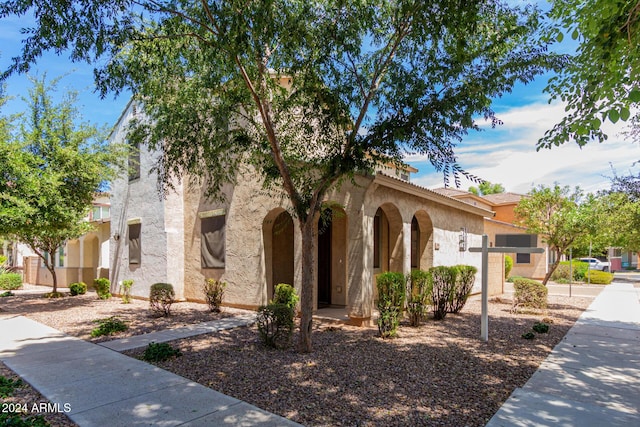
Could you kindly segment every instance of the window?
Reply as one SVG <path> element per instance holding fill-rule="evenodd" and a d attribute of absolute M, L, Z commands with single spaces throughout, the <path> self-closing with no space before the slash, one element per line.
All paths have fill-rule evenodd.
<path fill-rule="evenodd" d="M 497 234 L 495 240 L 497 247 L 537 247 L 537 235 L 533 234 Z M 516 264 L 531 264 L 531 254 L 527 253 L 516 253 Z"/>
<path fill-rule="evenodd" d="M 225 268 L 225 231 L 226 217 L 223 211 L 211 211 L 209 212 L 204 212 L 199 215 L 201 218 L 201 268 Z"/>
<path fill-rule="evenodd" d="M 64 267 L 64 260 L 65 256 L 64 251 L 64 247 L 61 246 L 58 250 L 58 266 L 60 267 Z"/>
<path fill-rule="evenodd" d="M 380 268 L 381 252 L 380 254 L 381 238 L 381 216 L 379 212 L 374 216 L 373 234 L 374 240 L 373 257 L 374 255 L 373 268 Z"/>
<path fill-rule="evenodd" d="M 420 258 L 419 248 L 420 236 L 419 224 L 415 216 L 414 216 L 411 223 L 411 268 L 419 268 Z"/>
<path fill-rule="evenodd" d="M 128 235 L 129 257 L 129 264 L 141 264 L 141 224 L 139 223 L 128 224 Z"/>
<path fill-rule="evenodd" d="M 130 143 L 130 151 L 128 156 L 128 160 L 129 182 L 140 178 L 140 146 L 139 141 L 135 143 Z"/>
<path fill-rule="evenodd" d="M 92 207 L 92 211 L 90 220 L 93 221 L 103 220 L 109 218 L 110 216 L 110 207 L 108 206 L 101 206 L 95 205 Z"/>
<path fill-rule="evenodd" d="M 43 256 L 41 259 L 41 265 L 42 267 L 46 267 L 46 263 L 48 262 L 49 258 L 49 252 L 47 251 L 43 251 Z"/>

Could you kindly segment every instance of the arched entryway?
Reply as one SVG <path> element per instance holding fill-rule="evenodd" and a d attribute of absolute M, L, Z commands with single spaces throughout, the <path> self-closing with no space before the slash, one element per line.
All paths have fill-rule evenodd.
<path fill-rule="evenodd" d="M 275 286 L 280 283 L 286 283 L 294 286 L 294 221 L 290 214 L 282 208 L 278 208 L 271 211 L 265 218 L 263 222 L 263 232 L 267 290 L 267 298 L 271 299 L 274 293 Z"/>
<path fill-rule="evenodd" d="M 318 221 L 317 266 L 317 309 L 332 306 L 346 306 L 346 271 L 347 243 L 347 217 L 345 211 L 339 207 L 326 207 L 322 212 Z"/>
<path fill-rule="evenodd" d="M 404 251 L 403 242 L 403 225 L 402 218 L 399 211 L 396 206 L 390 203 L 385 203 L 378 208 L 374 217 L 373 232 L 374 244 L 373 253 L 374 259 L 373 264 L 374 270 L 378 273 L 389 271 L 402 272 Z"/>
<path fill-rule="evenodd" d="M 433 225 L 430 216 L 424 210 L 420 210 L 413 216 L 411 224 L 411 269 L 419 269 L 426 270 L 433 266 Z"/>

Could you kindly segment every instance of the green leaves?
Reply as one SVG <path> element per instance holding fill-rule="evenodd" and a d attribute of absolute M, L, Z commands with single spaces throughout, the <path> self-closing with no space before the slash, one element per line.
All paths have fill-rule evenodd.
<path fill-rule="evenodd" d="M 567 114 L 538 141 L 538 148 L 548 148 L 572 141 L 584 146 L 591 141 L 604 141 L 608 138 L 595 118 L 609 119 L 613 123 L 629 120 L 640 102 L 640 90 L 637 85 L 640 80 L 640 55 L 637 48 L 640 41 L 640 4 L 639 0 L 613 2 L 608 0 L 554 0 L 549 14 L 551 19 L 547 25 L 547 32 L 553 35 L 572 30 L 572 38 L 581 40 L 577 50 L 565 66 L 558 70 L 558 76 L 551 80 L 545 91 L 549 93 L 551 100 L 559 98 L 565 103 Z"/>
<path fill-rule="evenodd" d="M 112 172 L 111 166 L 116 163 L 117 155 L 104 142 L 98 129 L 82 122 L 73 104 L 74 96 L 69 94 L 60 104 L 54 104 L 51 97 L 55 89 L 56 80 L 48 85 L 44 78 L 40 80 L 32 79 L 33 85 L 26 99 L 30 110 L 21 117 L 19 131 L 14 134 L 7 134 L 0 145 L 0 234 L 27 243 L 39 254 L 52 253 L 67 240 L 77 238 L 91 228 L 85 217 L 95 194 Z"/>

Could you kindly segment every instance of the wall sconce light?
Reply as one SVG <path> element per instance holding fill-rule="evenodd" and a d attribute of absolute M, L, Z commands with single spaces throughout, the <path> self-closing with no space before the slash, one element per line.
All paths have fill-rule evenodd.
<path fill-rule="evenodd" d="M 438 242 L 437 241 L 434 245 L 434 250 L 440 250 L 440 243 Z"/>
<path fill-rule="evenodd" d="M 113 235 L 113 238 L 116 242 L 120 240 L 120 234 L 117 233 Z"/>
<path fill-rule="evenodd" d="M 467 230 L 464 226 L 460 229 L 459 242 L 459 250 L 462 252 L 466 251 L 467 247 Z"/>

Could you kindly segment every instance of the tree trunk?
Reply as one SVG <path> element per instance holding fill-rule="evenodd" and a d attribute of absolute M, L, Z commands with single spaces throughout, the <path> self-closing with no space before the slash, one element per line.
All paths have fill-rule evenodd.
<path fill-rule="evenodd" d="M 308 353 L 312 351 L 312 344 L 311 337 L 312 331 L 313 301 L 314 279 L 315 264 L 314 261 L 314 221 L 315 215 L 309 215 L 305 221 L 300 223 L 302 235 L 302 272 L 301 295 L 301 310 L 300 331 L 298 347 L 298 351 L 302 353 Z"/>
<path fill-rule="evenodd" d="M 544 278 L 543 282 L 542 282 L 546 287 L 546 285 L 553 273 L 555 271 L 558 266 L 560 262 L 560 252 L 555 250 L 556 254 L 555 260 L 554 262 L 550 267 Z"/>

